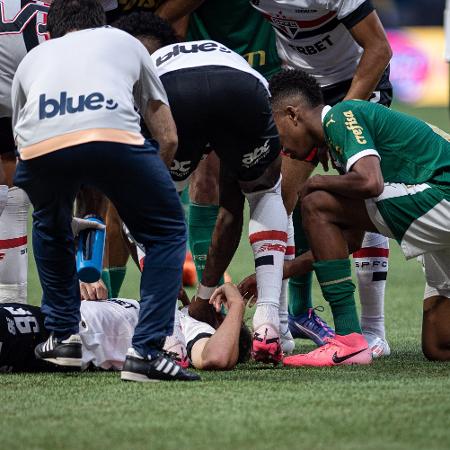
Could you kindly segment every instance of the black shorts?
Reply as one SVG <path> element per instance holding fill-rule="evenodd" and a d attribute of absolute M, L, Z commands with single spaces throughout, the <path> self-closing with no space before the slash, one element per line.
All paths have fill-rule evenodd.
<path fill-rule="evenodd" d="M 268 92 L 260 81 L 253 75 L 236 69 L 219 66 L 205 66 L 183 69 L 167 73 L 160 76 L 167 93 L 178 132 L 179 144 L 171 170 L 173 181 L 184 181 L 194 171 L 205 153 L 214 149 L 227 173 L 233 173 L 241 181 L 252 181 L 260 177 L 271 163 L 278 157 L 281 148 L 275 124 L 273 120 Z"/>
<path fill-rule="evenodd" d="M 388 66 L 381 78 L 375 90 L 369 100 L 373 102 L 381 104 L 388 107 L 391 105 L 393 92 L 389 77 L 390 68 Z M 351 79 L 321 88 L 324 99 L 324 103 L 327 105 L 333 106 L 343 100 L 351 86 L 353 80 Z"/>
<path fill-rule="evenodd" d="M 13 134 L 11 118 L 5 118 L 0 118 L 0 155 L 6 153 L 15 152 L 15 143 Z"/>

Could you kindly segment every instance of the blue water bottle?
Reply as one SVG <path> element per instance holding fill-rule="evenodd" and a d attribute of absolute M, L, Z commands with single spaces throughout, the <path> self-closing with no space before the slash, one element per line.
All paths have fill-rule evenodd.
<path fill-rule="evenodd" d="M 102 273 L 105 238 L 106 234 L 105 229 L 86 229 L 80 232 L 79 237 L 78 248 L 76 260 L 78 277 L 80 281 L 88 283 L 97 282 L 100 278 Z M 104 224 L 104 223 L 101 219 L 94 217 L 89 217 L 89 220 Z"/>

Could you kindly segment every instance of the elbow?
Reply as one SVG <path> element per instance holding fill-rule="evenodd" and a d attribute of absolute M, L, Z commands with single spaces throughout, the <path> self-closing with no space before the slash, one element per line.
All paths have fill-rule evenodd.
<path fill-rule="evenodd" d="M 206 358 L 203 362 L 202 367 L 205 370 L 230 370 L 234 368 L 237 362 L 232 360 L 234 359 L 227 355 L 216 354 Z"/>
<path fill-rule="evenodd" d="M 384 184 L 383 180 L 377 180 L 370 180 L 365 183 L 362 187 L 362 191 L 364 199 L 365 198 L 372 198 L 377 197 L 381 195 L 384 189 Z"/>
<path fill-rule="evenodd" d="M 382 40 L 384 41 L 379 42 L 377 46 L 375 47 L 373 51 L 377 61 L 379 61 L 380 65 L 382 64 L 383 66 L 383 71 L 387 67 L 391 60 L 393 55 L 393 52 L 391 47 L 387 39 Z"/>

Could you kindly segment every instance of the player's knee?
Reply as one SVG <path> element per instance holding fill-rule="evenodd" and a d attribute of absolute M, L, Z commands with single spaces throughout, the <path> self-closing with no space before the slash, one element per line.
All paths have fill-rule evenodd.
<path fill-rule="evenodd" d="M 422 343 L 422 350 L 424 355 L 428 360 L 433 361 L 450 361 L 450 341 L 444 341 L 432 340 L 430 343 L 425 340 Z"/>
<path fill-rule="evenodd" d="M 323 191 L 314 191 L 302 199 L 301 206 L 301 214 L 303 222 L 304 227 L 308 227 L 314 223 L 318 220 L 323 220 L 326 216 L 326 205 L 328 194 Z"/>

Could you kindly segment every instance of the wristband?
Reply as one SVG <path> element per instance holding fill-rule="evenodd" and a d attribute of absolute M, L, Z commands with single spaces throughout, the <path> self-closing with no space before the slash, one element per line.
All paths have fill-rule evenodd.
<path fill-rule="evenodd" d="M 7 204 L 9 189 L 7 185 L 0 185 L 0 217 Z"/>
<path fill-rule="evenodd" d="M 204 299 L 209 299 L 217 288 L 217 286 L 212 287 L 208 287 L 203 285 L 200 283 L 198 284 L 196 296 L 201 298 Z"/>

